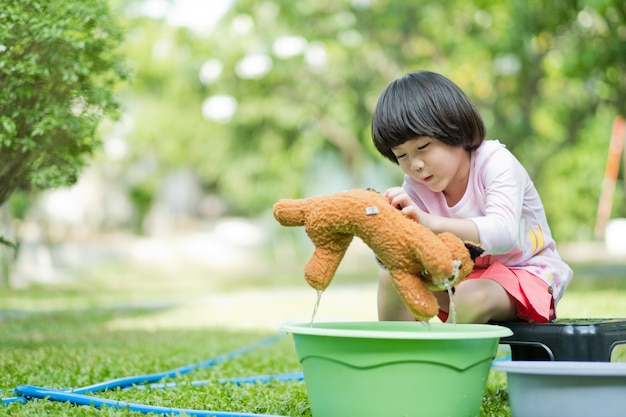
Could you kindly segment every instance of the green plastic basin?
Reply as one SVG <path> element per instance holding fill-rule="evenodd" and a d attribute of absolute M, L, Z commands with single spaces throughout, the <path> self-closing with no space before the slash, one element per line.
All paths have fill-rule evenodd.
<path fill-rule="evenodd" d="M 492 360 L 495 356 L 500 338 L 513 335 L 509 328 L 493 325 L 404 322 L 331 322 L 327 323 L 288 323 L 281 326 L 281 330 L 292 334 L 298 358 L 301 364 L 313 417 L 400 417 L 423 416 L 432 417 L 447 416 L 451 417 L 476 416 L 479 412 Z"/>

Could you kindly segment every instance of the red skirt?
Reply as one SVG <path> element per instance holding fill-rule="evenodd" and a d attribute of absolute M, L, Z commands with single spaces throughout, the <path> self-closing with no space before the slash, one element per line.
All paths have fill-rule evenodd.
<path fill-rule="evenodd" d="M 498 282 L 515 301 L 517 308 L 517 317 L 523 321 L 543 323 L 556 319 L 554 304 L 554 300 L 550 288 L 546 282 L 524 269 L 518 268 L 509 268 L 497 261 L 486 267 L 476 267 L 465 280 L 476 279 L 489 279 Z M 448 314 L 440 310 L 438 316 L 444 323 L 447 320 Z"/>

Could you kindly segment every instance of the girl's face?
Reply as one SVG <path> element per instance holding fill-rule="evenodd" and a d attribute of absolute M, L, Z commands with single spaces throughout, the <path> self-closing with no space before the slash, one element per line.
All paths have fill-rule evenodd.
<path fill-rule="evenodd" d="M 410 140 L 392 149 L 403 172 L 418 182 L 425 185 L 433 192 L 443 192 L 449 205 L 456 204 L 462 197 L 466 189 L 469 176 L 470 158 L 470 153 L 462 147 L 451 146 L 431 137 L 419 137 Z"/>

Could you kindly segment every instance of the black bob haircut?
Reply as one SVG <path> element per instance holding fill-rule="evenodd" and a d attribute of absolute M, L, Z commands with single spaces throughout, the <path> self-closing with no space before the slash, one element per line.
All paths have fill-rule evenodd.
<path fill-rule="evenodd" d="M 421 137 L 431 137 L 451 146 L 464 147 L 467 151 L 472 151 L 479 147 L 487 134 L 482 118 L 468 98 L 458 86 L 442 75 L 427 70 L 409 73 L 391 83 L 382 93 L 377 102 L 372 121 L 372 139 L 378 151 L 386 158 L 397 164 L 397 160 L 391 149 L 404 143 L 409 140 Z"/>

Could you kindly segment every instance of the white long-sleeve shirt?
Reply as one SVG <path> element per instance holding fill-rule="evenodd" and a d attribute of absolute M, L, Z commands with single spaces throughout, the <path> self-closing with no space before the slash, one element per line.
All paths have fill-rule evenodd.
<path fill-rule="evenodd" d="M 411 198 L 422 210 L 435 215 L 451 218 L 469 219 L 476 224 L 485 253 L 476 262 L 476 266 L 485 266 L 497 261 L 511 268 L 523 268 L 542 279 L 550 286 L 556 304 L 574 275 L 571 268 L 560 258 L 548 224 L 542 202 L 526 170 L 510 151 L 500 141 L 484 141 L 478 149 L 472 152 L 468 185 L 464 195 L 456 205 L 449 207 L 442 192 L 432 192 L 424 185 L 406 176 L 403 186 Z"/>

